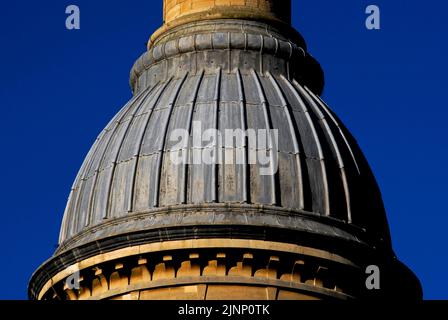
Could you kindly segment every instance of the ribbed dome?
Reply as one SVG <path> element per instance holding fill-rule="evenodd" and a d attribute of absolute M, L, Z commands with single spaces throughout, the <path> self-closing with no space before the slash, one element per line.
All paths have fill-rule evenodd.
<path fill-rule="evenodd" d="M 292 69 L 303 72 L 292 61 L 296 53 L 306 52 L 291 41 L 278 36 L 254 23 L 246 23 L 244 28 L 227 21 L 215 22 L 215 32 L 209 26 L 202 32 L 196 23 L 193 37 L 188 32 L 188 27 L 174 30 L 140 59 L 133 71 L 134 97 L 114 118 L 101 133 L 87 156 L 75 182 L 67 205 L 60 236 L 60 250 L 64 251 L 78 245 L 111 236 L 160 227 L 189 225 L 228 224 L 269 225 L 359 240 L 353 233 L 343 231 L 346 227 L 355 226 L 362 238 L 390 243 L 381 197 L 374 178 L 358 146 L 348 131 L 317 95 L 294 79 Z M 260 165 L 247 163 L 239 164 L 173 164 L 170 157 L 175 153 L 190 159 L 194 153 L 210 146 L 210 142 L 192 143 L 192 126 L 199 121 L 204 129 L 218 129 L 221 133 L 226 129 L 278 129 L 278 147 L 265 151 L 279 160 L 277 175 L 260 175 Z M 239 152 L 246 155 L 259 147 L 246 138 L 226 143 L 219 148 L 224 160 L 234 156 Z M 169 138 L 175 129 L 186 129 L 190 135 L 190 141 L 183 146 Z M 223 43 L 236 53 L 230 58 L 218 48 Z M 191 61 L 201 59 L 201 55 L 207 55 L 202 68 L 191 66 Z M 258 68 L 260 55 L 265 64 L 271 59 L 267 67 Z M 238 214 L 232 215 L 223 213 L 233 207 Z M 173 219 L 166 212 L 180 212 Z M 161 73 L 161 68 L 175 71 Z M 250 50 L 257 43 L 261 48 Z M 243 56 L 247 51 L 253 56 Z"/>
<path fill-rule="evenodd" d="M 316 298 L 341 299 L 369 297 L 421 297 L 421 289 L 417 278 L 397 260 L 393 252 L 381 194 L 368 164 L 354 138 L 320 98 L 324 84 L 324 76 L 319 64 L 309 55 L 302 37 L 287 24 L 275 20 L 237 15 L 233 1 L 215 11 L 206 9 L 176 20 L 176 24 L 165 24 L 151 39 L 148 50 L 137 61 L 131 71 L 130 83 L 134 95 L 100 134 L 86 157 L 72 188 L 61 227 L 59 247 L 53 256 L 34 273 L 30 282 L 29 295 L 32 299 L 202 299 L 299 299 Z M 366 267 L 373 265 L 381 269 L 381 291 L 373 292 L 366 287 Z M 202 8 L 214 7 L 215 1 L 193 1 Z M 263 6 L 259 12 L 272 12 L 271 7 Z M 194 9 L 169 2 L 177 8 Z M 273 0 L 255 3 L 274 4 Z M 355 103 L 348 98 L 347 105 Z M 213 20 L 203 12 L 212 14 Z"/>

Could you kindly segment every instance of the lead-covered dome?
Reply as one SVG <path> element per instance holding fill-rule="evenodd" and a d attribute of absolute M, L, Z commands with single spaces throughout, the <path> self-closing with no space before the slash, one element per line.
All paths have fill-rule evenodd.
<path fill-rule="evenodd" d="M 374 178 L 356 142 L 338 119 L 315 93 L 292 76 L 305 68 L 305 49 L 271 30 L 263 30 L 258 23 L 246 23 L 235 27 L 235 22 L 215 22 L 213 33 L 208 22 L 201 31 L 201 24 L 174 29 L 140 58 L 132 72 L 132 82 L 135 95 L 100 134 L 86 158 L 73 187 L 62 224 L 59 252 L 103 238 L 149 229 L 185 226 L 241 224 L 248 225 L 268 225 L 355 240 L 390 241 L 382 201 Z M 257 143 L 247 137 L 235 137 L 219 146 L 208 141 L 194 141 L 194 127 L 199 124 L 202 130 L 216 129 L 224 135 L 226 129 L 258 132 L 273 129 L 278 131 L 278 146 L 267 145 L 263 147 L 272 160 L 278 162 L 278 169 L 275 175 L 260 175 L 263 164 L 229 160 L 240 154 L 247 156 L 251 151 L 261 151 Z M 224 163 L 198 163 L 192 160 L 194 153 L 217 147 Z M 186 144 L 172 138 L 176 130 L 185 130 L 190 138 Z M 179 164 L 172 163 L 173 154 L 189 160 Z"/>

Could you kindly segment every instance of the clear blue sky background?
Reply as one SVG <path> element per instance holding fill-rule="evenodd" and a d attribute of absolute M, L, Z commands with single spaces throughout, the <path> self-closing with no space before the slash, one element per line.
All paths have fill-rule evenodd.
<path fill-rule="evenodd" d="M 131 95 L 128 83 L 129 71 L 135 59 L 144 51 L 147 38 L 162 22 L 162 0 L 94 1 L 3 1 L 0 8 L 0 98 L 1 122 L 0 245 L 0 299 L 25 299 L 28 279 L 35 268 L 52 254 L 57 243 L 58 232 L 69 190 L 84 157 L 99 132 Z M 326 73 L 325 99 L 351 130 L 367 155 L 381 187 L 389 218 L 395 250 L 401 259 L 416 272 L 422 282 L 426 298 L 437 299 L 448 298 L 448 231 L 448 214 L 446 206 L 448 177 L 447 122 L 447 26 L 448 2 L 441 0 L 370 0 L 294 0 L 293 22 L 308 42 L 310 51 L 321 63 Z M 365 8 L 370 4 L 380 5 L 382 17 L 382 31 L 368 31 L 365 27 Z M 81 31 L 65 30 L 65 7 L 75 3 L 81 7 Z"/>

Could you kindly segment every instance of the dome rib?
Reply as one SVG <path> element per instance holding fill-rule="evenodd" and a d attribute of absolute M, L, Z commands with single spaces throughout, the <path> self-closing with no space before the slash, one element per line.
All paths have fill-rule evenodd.
<path fill-rule="evenodd" d="M 304 96 L 317 118 L 322 137 L 325 138 L 328 156 L 326 160 L 326 166 L 328 179 L 334 180 L 328 184 L 334 188 L 328 188 L 330 213 L 334 216 L 339 216 L 343 219 L 347 219 L 347 221 L 351 221 L 350 215 L 350 205 L 347 201 L 349 195 L 345 181 L 344 161 L 341 155 L 340 149 L 330 128 L 325 116 L 309 92 L 300 86 L 296 86 L 300 93 Z M 345 197 L 340 197 L 342 193 Z"/>
<path fill-rule="evenodd" d="M 120 137 L 119 136 L 117 141 L 118 147 L 113 157 L 111 173 L 109 179 L 107 183 L 106 200 L 106 207 L 105 212 L 102 218 L 105 219 L 109 218 L 109 215 L 115 216 L 112 205 L 111 206 L 113 194 L 114 181 L 116 177 L 115 173 L 117 168 L 120 154 L 121 153 L 130 128 L 133 123 L 134 123 L 135 117 L 139 112 L 144 107 L 148 97 L 152 94 L 155 87 L 151 87 L 144 91 L 146 93 L 138 99 L 137 105 L 135 109 L 131 112 L 130 117 Z"/>
<path fill-rule="evenodd" d="M 315 153 L 305 150 L 305 162 L 307 166 L 309 183 L 309 195 L 311 199 L 311 208 L 305 208 L 311 210 L 314 212 L 319 212 L 327 216 L 329 216 L 328 182 L 326 176 L 326 170 L 321 143 L 314 123 L 312 119 L 308 108 L 299 93 L 295 87 L 298 83 L 294 82 L 289 82 L 286 78 L 282 77 L 283 80 L 291 92 L 305 118 L 306 124 L 302 125 L 298 124 L 299 128 L 309 127 L 309 137 L 302 133 L 298 136 L 305 141 L 304 146 L 307 145 L 309 150 L 316 149 Z M 312 196 L 314 193 L 315 197 Z"/>
<path fill-rule="evenodd" d="M 170 83 L 171 83 L 172 79 L 170 78 L 165 84 L 161 85 L 158 84 L 154 87 L 158 89 L 155 95 L 151 97 L 150 103 L 148 103 L 148 111 L 144 114 L 143 123 L 144 123 L 138 131 L 137 129 L 137 136 L 134 153 L 133 151 L 134 164 L 132 167 L 130 187 L 130 190 L 128 199 L 127 212 L 131 212 L 134 210 L 135 184 L 139 163 L 141 156 L 141 151 L 146 132 L 155 106 L 158 102 Z"/>
<path fill-rule="evenodd" d="M 95 178 L 89 194 L 89 205 L 87 208 L 88 212 L 89 226 L 92 222 L 91 219 L 92 211 L 97 210 L 98 202 L 99 201 L 103 201 L 103 208 L 101 216 L 96 218 L 100 221 L 108 219 L 111 212 L 111 191 L 117 166 L 118 158 L 128 131 L 132 124 L 135 116 L 144 106 L 148 97 L 150 97 L 155 87 L 150 87 L 140 93 L 129 107 L 127 112 L 115 121 L 116 126 L 114 127 L 110 137 L 106 144 L 95 171 Z M 102 200 L 97 199 L 98 184 L 100 183 L 99 178 L 105 176 L 105 172 L 110 170 L 110 174 L 104 178 L 106 180 L 102 182 L 103 196 Z M 115 148 L 111 150 L 110 147 L 115 144 Z M 99 176 L 102 172 L 103 176 Z"/>
<path fill-rule="evenodd" d="M 250 170 L 248 160 L 248 146 L 247 137 L 242 137 L 241 146 L 243 149 L 243 170 L 242 174 L 243 174 L 242 180 L 243 184 L 242 189 L 242 203 L 250 203 L 249 194 L 250 196 L 250 190 L 248 190 L 250 184 L 249 179 Z M 241 129 L 244 133 L 247 129 L 247 124 L 246 103 L 243 82 L 240 69 L 237 67 L 236 74 L 237 78 L 238 94 L 238 100 L 240 113 Z"/>
<path fill-rule="evenodd" d="M 295 159 L 295 163 L 297 168 L 297 189 L 299 193 L 298 198 L 298 209 L 305 210 L 304 199 L 304 194 L 303 171 L 301 161 L 301 154 L 299 146 L 298 137 L 299 135 L 296 126 L 294 126 L 290 109 L 290 105 L 288 104 L 286 99 L 277 81 L 270 72 L 267 72 L 267 75 L 277 94 L 281 102 L 287 121 L 289 128 L 290 135 L 292 139 L 294 148 L 293 153 Z"/>
<path fill-rule="evenodd" d="M 86 187 L 85 185 L 87 180 L 93 177 L 88 175 L 97 157 L 95 156 L 101 146 L 105 146 L 100 157 L 102 160 L 106 152 L 111 139 L 106 139 L 106 135 L 117 129 L 119 124 L 126 116 L 130 111 L 130 106 L 134 105 L 146 91 L 146 89 L 132 98 L 108 124 L 104 130 L 99 135 L 91 149 L 88 153 L 81 168 L 78 182 L 75 179 L 74 188 L 71 188 L 76 191 L 76 195 L 75 200 L 72 199 L 68 202 L 61 229 L 60 239 L 65 237 L 67 235 L 71 235 L 79 231 L 78 225 L 79 221 L 84 218 L 84 214 L 79 213 L 79 201 L 81 201 L 81 195 Z M 95 190 L 96 180 L 101 164 L 101 159 L 93 174 L 95 181 L 91 187 L 92 192 Z M 93 203 L 93 199 L 89 194 L 88 209 L 88 214 L 90 217 L 90 207 Z M 76 220 L 76 223 L 67 224 L 67 220 Z M 78 218 L 73 214 L 78 212 Z M 114 129 L 110 129 L 113 125 Z"/>
<path fill-rule="evenodd" d="M 254 69 L 249 70 L 254 80 L 260 99 L 260 102 L 264 117 L 266 127 L 266 130 L 269 130 L 269 136 L 271 131 L 273 129 L 271 116 L 269 110 L 269 105 L 261 83 L 259 78 L 257 74 Z M 279 203 L 278 197 L 280 197 L 280 194 L 277 189 L 279 184 L 278 177 L 278 173 L 276 173 L 268 176 L 271 178 L 271 200 L 269 204 L 274 205 L 278 205 Z M 273 147 L 272 137 L 270 140 L 268 137 L 268 143 L 267 150 L 270 155 L 270 163 L 272 164 L 278 161 L 275 159 L 273 154 L 274 150 L 278 148 L 278 146 Z"/>
<path fill-rule="evenodd" d="M 160 187 L 160 183 L 164 154 L 167 133 L 169 124 L 175 104 L 183 85 L 189 73 L 186 73 L 181 80 L 177 83 L 168 103 L 168 114 L 166 118 L 166 122 L 162 126 L 162 138 L 158 147 L 158 151 L 159 153 L 157 161 L 155 182 L 156 184 L 154 190 L 154 200 L 153 207 L 159 207 Z"/>
<path fill-rule="evenodd" d="M 193 114 L 195 110 L 196 102 L 198 98 L 199 91 L 204 77 L 205 71 L 202 69 L 199 74 L 198 78 L 196 82 L 193 86 L 192 94 L 189 99 L 186 105 L 189 109 L 187 120 L 187 127 L 186 129 L 191 137 L 192 133 L 192 128 Z M 181 204 L 186 204 L 188 197 L 188 177 L 189 175 L 187 159 L 188 161 L 188 151 L 190 147 L 190 139 L 187 139 L 184 145 L 181 150 L 183 158 L 182 172 L 181 185 Z"/>
<path fill-rule="evenodd" d="M 305 89 L 311 94 L 314 99 L 317 99 L 318 103 L 329 117 L 343 139 L 345 145 L 349 151 L 353 162 L 356 167 L 357 171 L 359 174 L 361 173 L 359 167 L 358 163 L 351 146 L 338 122 L 334 116 L 330 111 L 329 107 L 321 97 L 312 94 L 312 92 L 307 88 Z"/>
<path fill-rule="evenodd" d="M 133 207 L 133 203 L 132 199 L 134 191 L 133 188 L 135 177 L 136 168 L 138 164 L 139 151 L 141 146 L 141 140 L 143 137 L 143 133 L 141 133 L 139 138 L 135 139 L 139 142 L 135 145 L 138 151 L 132 151 L 129 153 L 132 149 L 132 145 L 129 146 L 128 154 L 129 160 L 127 161 L 132 161 L 134 164 L 131 169 L 130 178 L 131 180 L 130 185 L 129 196 L 127 200 L 127 212 L 131 212 Z M 152 94 L 155 94 L 155 96 L 159 96 L 163 91 L 160 87 L 160 83 L 156 83 L 155 85 L 151 87 Z M 135 114 L 133 118 L 133 125 L 137 121 L 137 117 L 143 117 L 146 115 L 150 116 L 152 110 L 148 110 L 150 111 L 145 111 L 139 114 Z M 150 103 L 154 96 L 153 96 L 146 100 L 149 97 L 146 97 L 144 103 L 142 103 L 142 108 L 144 104 L 146 108 Z M 120 149 L 120 153 L 117 156 L 119 159 L 122 155 L 123 151 L 124 150 Z M 125 139 L 129 139 L 130 134 L 128 133 Z M 144 125 L 143 129 L 146 127 Z"/>
<path fill-rule="evenodd" d="M 311 99 L 314 108 L 319 109 L 322 116 L 321 122 L 323 122 L 327 132 L 331 139 L 331 142 L 337 155 L 337 160 L 340 168 L 342 181 L 344 189 L 345 195 L 347 219 L 348 223 L 352 223 L 352 204 L 351 206 L 352 197 L 349 185 L 349 179 L 347 176 L 347 170 L 358 170 L 359 173 L 358 165 L 352 151 L 350 146 L 347 141 L 336 120 L 328 111 L 325 107 L 322 99 L 312 93 L 309 89 L 305 87 L 304 90 Z M 344 152 L 349 154 L 344 156 L 343 146 L 348 150 Z M 336 133 L 339 133 L 339 140 L 338 137 Z M 328 117 L 330 121 L 326 121 Z M 347 161 L 344 160 L 345 157 Z"/>
<path fill-rule="evenodd" d="M 222 74 L 222 70 L 220 66 L 216 76 L 214 96 L 213 101 L 214 105 L 213 122 L 214 125 L 212 129 L 219 130 L 219 111 L 221 99 Z M 218 196 L 219 192 L 218 187 L 218 181 L 219 181 L 217 176 L 218 166 L 217 164 L 211 164 L 213 168 L 211 172 L 212 177 L 211 178 L 211 188 L 212 192 L 211 197 L 211 202 L 219 202 Z M 218 143 L 216 147 L 216 152 L 220 152 Z M 230 50 L 229 53 L 230 56 Z"/>

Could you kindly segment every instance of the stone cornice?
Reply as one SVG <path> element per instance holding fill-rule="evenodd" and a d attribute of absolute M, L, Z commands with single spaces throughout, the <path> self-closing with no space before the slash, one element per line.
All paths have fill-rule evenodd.
<path fill-rule="evenodd" d="M 135 246 L 98 255 L 69 266 L 55 275 L 45 283 L 39 291 L 34 293 L 38 299 L 64 299 L 87 300 L 107 299 L 141 290 L 152 290 L 167 287 L 220 284 L 230 285 L 271 287 L 275 290 L 285 290 L 295 292 L 301 292 L 317 297 L 328 297 L 338 299 L 347 299 L 357 289 L 345 282 L 344 273 L 359 272 L 358 267 L 349 260 L 326 251 L 295 245 L 276 242 L 236 239 L 199 239 L 184 241 L 172 241 Z M 78 290 L 67 286 L 67 279 L 77 273 Z"/>

